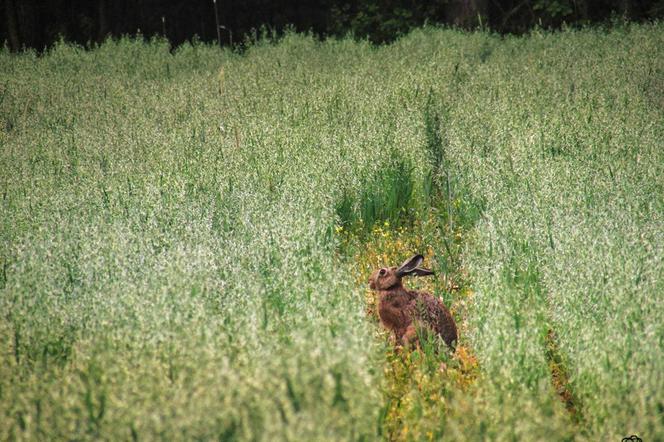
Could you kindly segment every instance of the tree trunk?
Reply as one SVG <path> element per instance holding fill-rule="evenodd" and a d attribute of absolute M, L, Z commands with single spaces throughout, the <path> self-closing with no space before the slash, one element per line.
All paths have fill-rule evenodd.
<path fill-rule="evenodd" d="M 7 25 L 7 29 L 9 41 L 10 49 L 15 52 L 19 50 L 21 45 L 20 38 L 16 16 L 16 12 L 14 4 L 14 0 L 5 0 L 5 16 Z"/>
<path fill-rule="evenodd" d="M 446 6 L 445 10 L 448 23 L 464 28 L 471 28 L 486 23 L 486 19 L 488 10 L 488 0 L 451 0 Z"/>
<path fill-rule="evenodd" d="M 586 0 L 574 0 L 575 12 L 575 19 L 581 21 L 585 23 L 588 19 L 588 5 Z"/>
<path fill-rule="evenodd" d="M 20 30 L 20 36 L 23 44 L 27 47 L 36 47 L 35 12 L 34 3 L 30 0 L 21 0 L 18 4 L 16 9 L 18 21 L 18 26 Z"/>
<path fill-rule="evenodd" d="M 107 4 L 106 0 L 99 0 L 97 4 L 98 8 L 98 12 L 99 30 L 97 40 L 100 44 L 104 41 L 109 31 L 108 20 L 108 15 Z"/>
<path fill-rule="evenodd" d="M 630 0 L 620 0 L 619 4 L 620 6 L 620 11 L 623 17 L 627 20 L 631 20 L 633 17 L 633 8 L 632 1 Z"/>

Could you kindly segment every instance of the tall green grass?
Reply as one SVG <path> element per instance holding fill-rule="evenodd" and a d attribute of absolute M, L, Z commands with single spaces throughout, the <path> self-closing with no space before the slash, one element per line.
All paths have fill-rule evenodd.
<path fill-rule="evenodd" d="M 416 202 L 413 193 L 413 183 L 409 166 L 402 161 L 396 160 L 396 164 L 389 164 L 361 184 L 361 192 L 356 198 L 349 191 L 345 191 L 337 205 L 336 212 L 342 226 L 352 227 L 357 226 L 365 229 L 369 229 L 378 222 L 385 221 L 395 224 L 401 220 L 409 217 L 409 209 L 415 209 Z"/>
<path fill-rule="evenodd" d="M 289 34 L 277 43 L 258 41 L 241 54 L 196 43 L 171 51 L 164 41 L 109 40 L 92 52 L 61 43 L 44 55 L 0 53 L 0 424 L 0 439 L 235 439 L 374 440 L 382 436 L 384 345 L 365 316 L 363 289 L 352 280 L 348 261 L 340 257 L 335 227 L 405 222 L 432 212 L 447 236 L 463 230 L 466 246 L 460 259 L 447 241 L 433 245 L 441 263 L 459 258 L 474 293 L 464 308 L 464 342 L 478 355 L 481 376 L 469 391 L 445 392 L 440 404 L 446 413 L 415 413 L 408 419 L 445 419 L 428 424 L 446 439 L 607 439 L 638 433 L 644 440 L 662 438 L 662 383 L 663 181 L 661 89 L 664 31 L 658 23 L 606 32 L 586 30 L 512 37 L 434 29 L 418 30 L 386 47 L 346 39 L 319 42 L 308 36 Z M 570 416 L 552 386 L 550 330 L 556 338 L 557 361 L 565 365 L 580 418 Z"/>
<path fill-rule="evenodd" d="M 478 416 L 497 416 L 492 407 L 505 399 L 537 412 L 540 424 L 525 426 L 520 415 L 511 413 L 508 406 L 498 419 L 519 437 L 531 437 L 534 431 L 558 431 L 553 426 L 546 355 L 548 329 L 554 331 L 562 360 L 569 371 L 569 389 L 573 392 L 581 424 L 573 430 L 583 438 L 610 439 L 633 433 L 656 439 L 662 437 L 662 335 L 662 239 L 663 203 L 662 108 L 655 105 L 648 84 L 663 68 L 659 54 L 662 37 L 651 34 L 652 28 L 633 27 L 608 34 L 588 32 L 531 36 L 526 50 L 522 39 L 509 39 L 494 49 L 490 60 L 504 69 L 478 68 L 467 85 L 466 105 L 454 108 L 450 151 L 473 195 L 485 202 L 485 210 L 466 251 L 466 261 L 477 293 L 469 316 L 473 326 L 473 341 L 488 379 L 485 395 L 491 405 L 478 407 Z"/>

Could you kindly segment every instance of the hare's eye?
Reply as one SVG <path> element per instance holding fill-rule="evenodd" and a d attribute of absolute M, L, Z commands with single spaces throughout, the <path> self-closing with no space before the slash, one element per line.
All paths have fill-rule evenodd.
<path fill-rule="evenodd" d="M 386 274 L 386 270 L 383 268 L 384 269 L 380 269 L 379 274 L 380 276 L 384 276 Z"/>

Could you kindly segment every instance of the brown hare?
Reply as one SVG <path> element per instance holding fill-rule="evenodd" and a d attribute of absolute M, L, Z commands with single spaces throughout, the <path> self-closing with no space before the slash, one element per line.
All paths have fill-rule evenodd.
<path fill-rule="evenodd" d="M 369 279 L 369 285 L 371 289 L 376 291 L 378 295 L 378 309 L 380 320 L 384 327 L 393 332 L 397 344 L 408 346 L 417 342 L 417 327 L 423 327 L 439 335 L 450 348 L 454 349 L 458 337 L 456 325 L 452 316 L 441 300 L 428 293 L 405 289 L 402 283 L 402 277 L 411 275 L 420 276 L 434 275 L 431 270 L 420 267 L 424 259 L 423 255 L 415 255 L 398 267 L 381 268 L 374 271 Z"/>

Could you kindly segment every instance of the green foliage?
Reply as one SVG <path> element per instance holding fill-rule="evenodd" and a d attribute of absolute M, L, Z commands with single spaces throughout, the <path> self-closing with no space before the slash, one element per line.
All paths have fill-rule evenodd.
<path fill-rule="evenodd" d="M 549 19 L 557 19 L 567 17 L 572 15 L 574 11 L 574 4 L 565 0 L 538 0 L 533 3 L 532 9 L 544 14 L 545 17 Z"/>
<path fill-rule="evenodd" d="M 424 2 L 405 2 L 401 0 L 364 0 L 355 2 L 340 1 L 332 5 L 329 12 L 329 31 L 340 36 L 349 32 L 358 37 L 367 38 L 374 42 L 389 42 L 405 34 L 414 28 L 425 24 L 427 20 L 440 22 L 440 18 L 444 15 L 445 2 L 439 0 Z"/>
<path fill-rule="evenodd" d="M 342 226 L 352 228 L 359 228 L 368 231 L 375 223 L 386 221 L 396 224 L 401 220 L 406 219 L 408 215 L 415 207 L 413 192 L 412 169 L 402 160 L 398 159 L 386 165 L 374 175 L 361 184 L 361 192 L 356 201 L 347 193 L 343 194 L 338 202 L 336 211 Z"/>
<path fill-rule="evenodd" d="M 288 34 L 278 42 L 257 41 L 241 55 L 196 42 L 171 52 L 164 41 L 110 40 L 91 51 L 60 43 L 43 56 L 0 54 L 0 439 L 155 439 L 372 440 L 386 437 L 387 416 L 401 416 L 397 428 L 422 428 L 443 439 L 608 440 L 635 433 L 652 440 L 662 437 L 663 358 L 664 216 L 664 123 L 660 82 L 664 66 L 664 29 L 659 24 L 600 31 L 535 32 L 522 38 L 432 29 L 417 30 L 382 48 L 348 39 L 320 42 L 309 36 Z M 418 392 L 406 414 L 397 409 L 402 392 L 443 385 L 430 359 L 414 361 L 423 376 L 386 385 L 384 345 L 365 313 L 364 281 L 354 281 L 352 264 L 339 257 L 339 225 L 407 222 L 427 213 L 436 232 L 401 243 L 425 247 L 440 269 L 457 269 L 473 293 L 463 297 L 444 292 L 461 321 L 461 340 L 478 358 L 480 376 L 465 390 L 445 391 L 433 401 Z M 551 364 L 562 366 L 580 418 L 573 418 L 553 387 Z"/>

